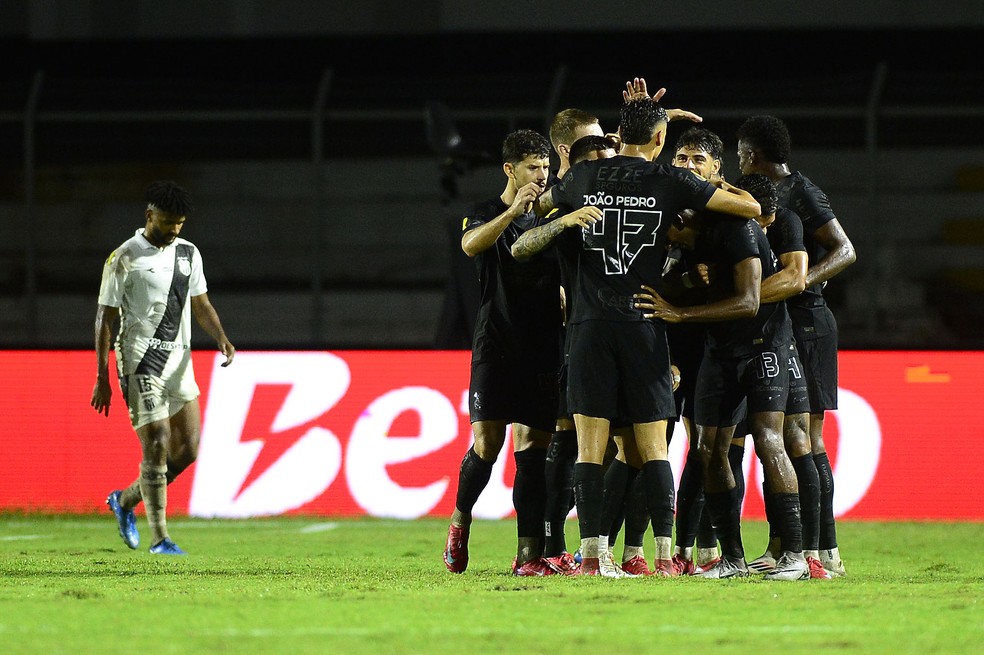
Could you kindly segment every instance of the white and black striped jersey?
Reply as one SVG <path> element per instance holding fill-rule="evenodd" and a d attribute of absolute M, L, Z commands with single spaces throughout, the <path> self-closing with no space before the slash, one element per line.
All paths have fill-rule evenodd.
<path fill-rule="evenodd" d="M 98 302 L 102 305 L 120 308 L 120 326 L 115 345 L 120 375 L 146 374 L 167 378 L 186 358 L 190 358 L 191 324 L 190 298 L 208 292 L 200 253 L 193 243 L 178 237 L 169 245 L 159 248 L 150 243 L 140 230 L 109 255 L 104 265 Z"/>

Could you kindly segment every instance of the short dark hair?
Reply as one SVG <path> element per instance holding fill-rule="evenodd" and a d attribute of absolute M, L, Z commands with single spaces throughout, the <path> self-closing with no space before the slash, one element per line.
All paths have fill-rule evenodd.
<path fill-rule="evenodd" d="M 676 142 L 675 146 L 675 150 L 679 150 L 686 147 L 702 151 L 708 153 L 712 158 L 720 161 L 723 159 L 724 147 L 722 140 L 717 134 L 705 128 L 699 127 L 690 127 L 682 133 Z"/>
<path fill-rule="evenodd" d="M 744 190 L 751 194 L 760 205 L 761 209 L 761 215 L 766 216 L 775 213 L 778 207 L 778 193 L 775 185 L 770 178 L 765 175 L 757 173 L 751 173 L 741 177 L 736 181 L 735 186 Z"/>
<path fill-rule="evenodd" d="M 502 148 L 502 157 L 503 163 L 517 163 L 532 155 L 543 158 L 549 158 L 552 148 L 547 138 L 534 130 L 526 129 L 521 129 L 512 132 L 506 136 Z"/>
<path fill-rule="evenodd" d="M 615 143 L 609 138 L 605 136 L 593 135 L 586 135 L 574 141 L 570 148 L 569 158 L 571 165 L 575 164 L 582 160 L 591 152 L 609 149 L 616 149 Z"/>
<path fill-rule="evenodd" d="M 791 149 L 791 138 L 786 124 L 776 116 L 766 115 L 749 117 L 739 128 L 737 134 L 737 139 L 746 143 L 761 153 L 767 161 L 777 164 L 787 164 Z"/>
<path fill-rule="evenodd" d="M 656 132 L 658 124 L 667 122 L 668 118 L 664 108 L 649 97 L 640 97 L 629 101 L 621 105 L 619 131 L 623 144 L 644 145 L 650 142 Z"/>
<path fill-rule="evenodd" d="M 571 143 L 577 130 L 581 127 L 600 123 L 598 118 L 586 111 L 575 108 L 567 108 L 557 113 L 552 120 L 549 130 L 549 138 L 553 146 L 562 143 Z"/>
<path fill-rule="evenodd" d="M 145 199 L 147 203 L 162 211 L 175 216 L 188 216 L 193 208 L 190 195 L 186 190 L 170 180 L 153 181 L 145 190 Z"/>

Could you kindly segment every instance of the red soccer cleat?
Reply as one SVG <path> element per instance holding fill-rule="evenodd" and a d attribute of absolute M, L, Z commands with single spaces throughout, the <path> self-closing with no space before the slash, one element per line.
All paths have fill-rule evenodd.
<path fill-rule="evenodd" d="M 600 562 L 599 558 L 583 558 L 577 571 L 572 575 L 579 576 L 601 576 L 600 567 Z"/>
<path fill-rule="evenodd" d="M 513 575 L 522 577 L 531 576 L 539 577 L 559 574 L 542 558 L 536 558 L 526 562 L 520 566 L 516 567 L 516 561 L 514 560 L 512 569 Z"/>
<path fill-rule="evenodd" d="M 564 575 L 572 575 L 578 570 L 578 564 L 570 553 L 565 552 L 560 555 L 555 557 L 546 557 L 542 559 L 557 573 Z"/>
<path fill-rule="evenodd" d="M 833 576 L 826 570 L 819 559 L 812 557 L 806 557 L 810 575 L 810 579 L 832 579 Z"/>
<path fill-rule="evenodd" d="M 697 572 L 697 568 L 692 559 L 687 559 L 678 553 L 673 555 L 671 562 L 676 575 L 693 575 Z"/>
<path fill-rule="evenodd" d="M 671 559 L 656 559 L 654 565 L 651 575 L 663 577 L 675 577 L 679 575 L 674 565 L 674 561 Z"/>
<path fill-rule="evenodd" d="M 446 547 L 444 553 L 444 562 L 449 572 L 456 573 L 461 573 L 466 570 L 468 562 L 468 546 L 469 527 L 459 527 L 452 524 L 449 526 Z"/>
<path fill-rule="evenodd" d="M 621 567 L 623 571 L 632 575 L 645 576 L 652 575 L 653 572 L 651 571 L 645 558 L 645 557 L 638 555 L 622 563 Z"/>

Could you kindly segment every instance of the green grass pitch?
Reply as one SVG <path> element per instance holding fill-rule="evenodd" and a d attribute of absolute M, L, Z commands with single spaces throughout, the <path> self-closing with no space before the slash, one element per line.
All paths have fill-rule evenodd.
<path fill-rule="evenodd" d="M 477 521 L 472 530 L 470 569 L 460 576 L 446 572 L 441 558 L 447 521 L 346 520 L 304 516 L 241 520 L 171 519 L 170 532 L 189 557 L 152 556 L 146 551 L 148 535 L 143 516 L 138 518 L 144 542 L 136 552 L 124 547 L 111 514 L 94 516 L 0 515 L 0 651 L 5 654 L 272 653 L 384 654 L 414 653 L 467 655 L 475 653 L 737 653 L 797 655 L 803 653 L 866 653 L 879 654 L 978 653 L 984 643 L 984 560 L 981 556 L 982 523 L 892 523 L 840 521 L 837 532 L 849 577 L 828 581 L 770 583 L 757 576 L 744 580 L 515 578 L 508 571 L 516 547 L 513 521 Z M 743 529 L 749 559 L 764 550 L 768 530 L 762 522 L 748 522 Z M 568 522 L 568 544 L 576 547 L 576 521 Z"/>

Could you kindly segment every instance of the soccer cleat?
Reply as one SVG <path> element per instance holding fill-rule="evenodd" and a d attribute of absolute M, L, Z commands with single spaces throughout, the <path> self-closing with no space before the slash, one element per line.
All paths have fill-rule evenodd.
<path fill-rule="evenodd" d="M 129 548 L 134 549 L 138 548 L 140 539 L 136 523 L 135 515 L 132 509 L 127 510 L 121 507 L 119 500 L 121 494 L 121 490 L 115 490 L 110 493 L 105 502 L 114 514 L 118 523 L 118 527 L 119 533 L 125 543 Z"/>
<path fill-rule="evenodd" d="M 672 559 L 656 559 L 654 563 L 653 572 L 653 576 L 668 577 L 676 577 L 679 575 L 676 570 Z"/>
<path fill-rule="evenodd" d="M 578 567 L 578 563 L 576 562 L 571 554 L 564 551 L 561 555 L 554 557 L 543 557 L 544 561 L 556 572 L 563 575 L 571 575 L 575 573 Z"/>
<path fill-rule="evenodd" d="M 647 576 L 653 573 L 650 569 L 644 556 L 638 555 L 626 561 L 621 564 L 622 570 L 630 574 L 638 576 Z"/>
<path fill-rule="evenodd" d="M 830 579 L 833 577 L 824 567 L 818 558 L 808 557 L 806 559 L 808 566 L 810 575 L 810 579 Z"/>
<path fill-rule="evenodd" d="M 746 577 L 750 574 L 744 558 L 733 560 L 723 555 L 717 563 L 702 572 L 696 574 L 696 576 L 711 579 L 723 579 L 739 577 Z"/>
<path fill-rule="evenodd" d="M 846 576 L 846 570 L 842 559 L 835 560 L 837 561 L 831 560 L 823 561 L 822 564 L 824 569 L 829 573 L 831 577 L 842 577 Z"/>
<path fill-rule="evenodd" d="M 712 568 L 721 560 L 721 557 L 717 557 L 702 564 L 694 562 L 694 572 L 690 575 L 696 575 Z"/>
<path fill-rule="evenodd" d="M 533 576 L 539 577 L 559 574 L 542 558 L 534 558 L 517 567 L 514 559 L 512 570 L 513 575 L 522 577 Z"/>
<path fill-rule="evenodd" d="M 453 525 L 449 525 L 448 534 L 444 556 L 444 562 L 448 571 L 455 573 L 461 573 L 466 570 L 468 562 L 468 546 L 469 529 L 466 525 L 461 527 Z"/>
<path fill-rule="evenodd" d="M 599 569 L 601 577 L 616 578 L 640 577 L 638 575 L 626 572 L 615 562 L 612 552 L 608 549 L 599 559 Z"/>
<path fill-rule="evenodd" d="M 773 555 L 767 550 L 764 554 L 748 563 L 748 568 L 751 572 L 760 573 L 766 573 L 776 568 L 777 561 Z"/>
<path fill-rule="evenodd" d="M 575 576 L 601 576 L 599 558 L 582 558 L 576 573 L 571 574 Z"/>
<path fill-rule="evenodd" d="M 164 540 L 150 547 L 149 552 L 153 554 L 178 555 L 186 555 L 188 554 L 167 537 Z"/>
<path fill-rule="evenodd" d="M 777 561 L 774 569 L 766 573 L 764 577 L 769 580 L 784 581 L 789 581 L 808 580 L 811 576 L 810 569 L 805 559 L 800 559 L 794 558 L 788 553 L 784 553 Z"/>
<path fill-rule="evenodd" d="M 832 577 L 841 577 L 846 576 L 846 570 L 843 561 L 839 555 L 838 548 L 820 550 L 820 560 L 823 566 Z"/>
<path fill-rule="evenodd" d="M 671 562 L 676 575 L 693 575 L 698 572 L 695 564 L 692 559 L 687 559 L 678 553 L 673 555 Z"/>

